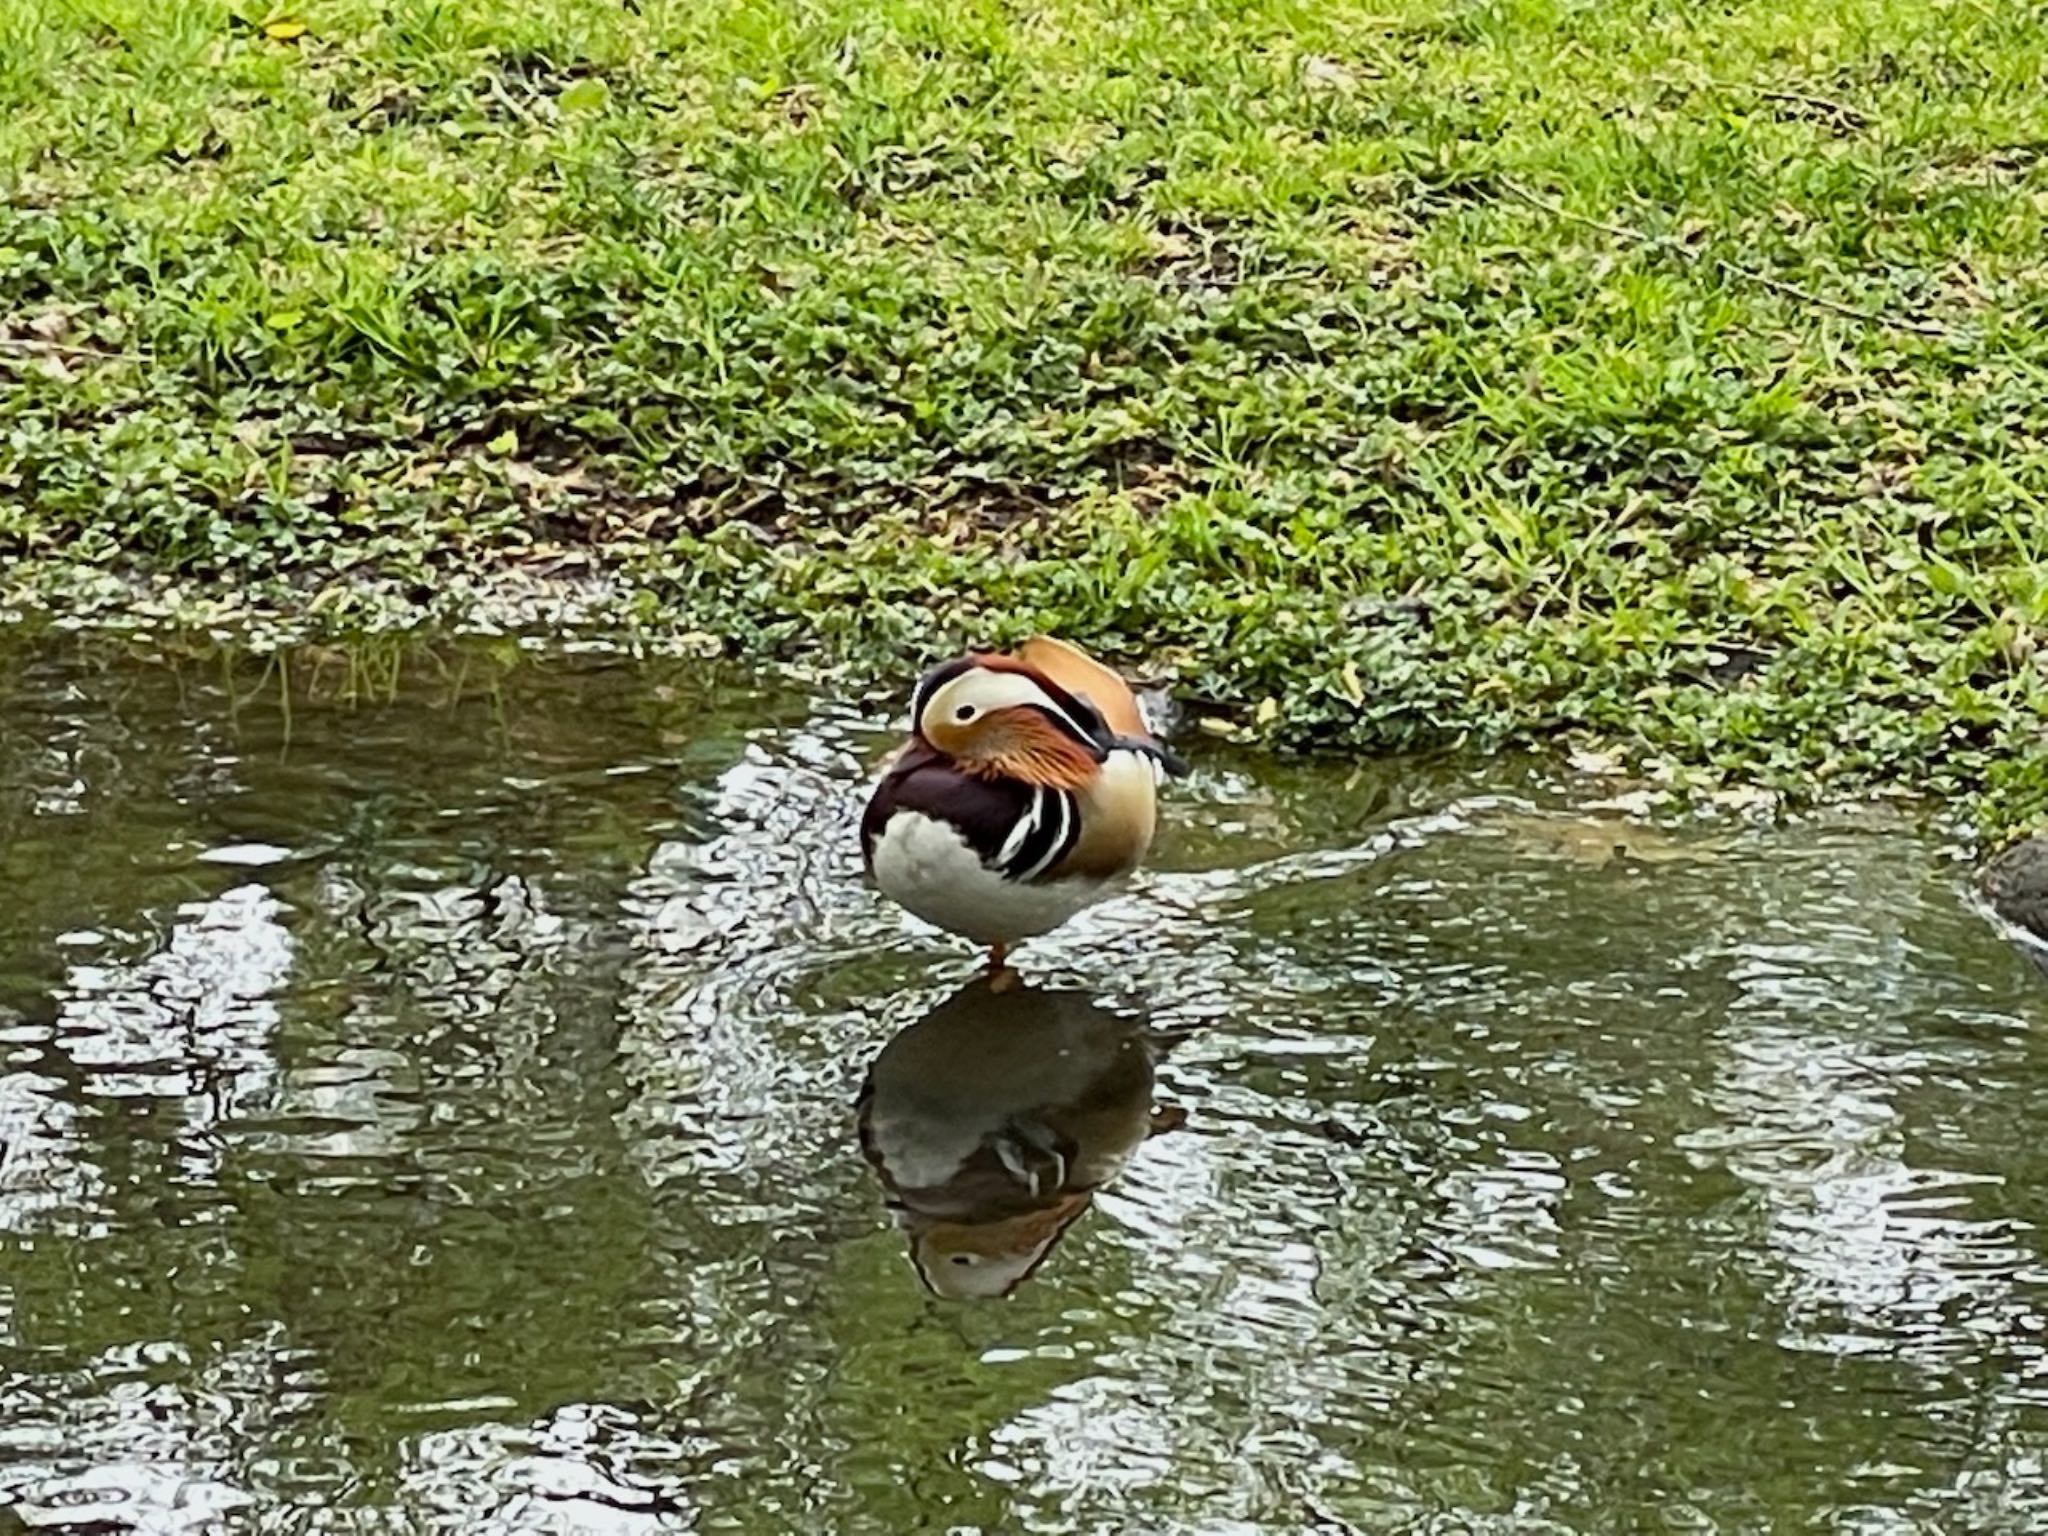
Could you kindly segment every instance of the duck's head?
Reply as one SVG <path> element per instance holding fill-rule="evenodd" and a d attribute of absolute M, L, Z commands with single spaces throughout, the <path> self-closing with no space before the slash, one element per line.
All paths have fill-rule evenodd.
<path fill-rule="evenodd" d="M 912 725 L 916 735 L 969 772 L 1014 778 L 1030 783 L 1077 789 L 1089 784 L 1116 741 L 1095 706 L 1005 657 L 970 657 L 947 663 L 924 675 L 912 699 Z"/>
<path fill-rule="evenodd" d="M 951 1300 L 983 1300 L 1007 1297 L 1032 1275 L 1073 1223 L 1093 1203 L 1091 1193 L 1077 1192 L 1044 1209 L 979 1224 L 939 1221 L 910 1223 L 912 1259 L 921 1281 L 934 1295 Z"/>
<path fill-rule="evenodd" d="M 914 734 L 969 772 L 1073 790 L 1086 786 L 1113 750 L 1133 750 L 1153 756 L 1175 770 L 1180 762 L 1149 736 L 1120 735 L 1088 697 L 1061 685 L 1036 667 L 1006 655 L 972 655 L 937 666 L 920 680 L 913 696 L 911 720 Z"/>

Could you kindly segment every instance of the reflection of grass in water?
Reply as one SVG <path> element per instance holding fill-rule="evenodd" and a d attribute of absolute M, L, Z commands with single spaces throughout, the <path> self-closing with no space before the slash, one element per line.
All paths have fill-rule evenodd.
<path fill-rule="evenodd" d="M 206 1038 L 161 1040 L 153 1049 L 200 1080 L 191 1101 L 165 1094 L 146 1117 L 54 1047 L 55 1095 L 79 1103 L 77 1159 L 106 1175 L 106 1229 L 89 1239 L 8 1246 L 12 1332 L 61 1345 L 80 1370 L 146 1340 L 182 1346 L 184 1367 L 155 1373 L 180 1393 L 245 1392 L 239 1372 L 271 1373 L 310 1394 L 287 1411 L 270 1387 L 229 1426 L 233 1451 L 261 1464 L 279 1447 L 346 1446 L 358 1501 L 397 1495 L 414 1436 L 473 1423 L 520 1426 L 636 1378 L 632 1301 L 651 1294 L 649 1188 L 617 1144 L 614 994 L 622 940 L 559 954 L 510 926 L 493 893 L 537 843 L 575 859 L 576 876 L 549 883 L 545 909 L 576 921 L 613 921 L 669 787 L 651 778 L 615 788 L 604 803 L 537 789 L 508 818 L 486 799 L 518 754 L 448 752 L 464 721 L 440 690 L 460 669 L 414 669 L 398 701 L 358 705 L 263 657 L 136 662 L 123 641 L 89 638 L 60 676 L 39 656 L 56 743 L 91 769 L 91 793 L 54 830 L 31 819 L 0 843 L 0 877 L 24 896 L 0 912 L 0 965 L 50 952 L 49 933 L 91 925 L 112 935 L 80 959 L 112 974 L 164 947 L 157 923 L 185 923 L 195 903 L 257 877 L 280 893 L 294 937 L 292 976 L 269 1047 L 287 1113 L 277 1123 L 223 1124 L 208 1106 L 224 1090 Z M 528 730 L 521 752 L 574 740 L 597 770 L 649 754 L 647 730 L 626 710 L 540 727 L 558 709 L 556 668 L 509 664 L 498 679 Z M 399 1150 L 299 1152 L 295 1138 L 339 1135 L 315 1088 L 369 1052 Z M 251 821 L 316 860 L 335 890 L 295 860 L 253 875 L 176 858 Z M 479 914 L 456 928 L 407 928 L 411 899 L 469 887 Z M 420 755 L 347 756 L 346 737 L 365 725 L 417 741 Z M 0 809 L 14 806 L 36 742 L 0 741 Z M 27 878 L 50 863 L 50 838 L 65 849 L 62 882 Z M 270 750 L 295 707 L 299 734 L 289 753 Z M 232 981 L 203 970 L 190 983 L 211 997 Z M 220 1167 L 197 1177 L 190 1160 L 219 1148 Z M 292 1084 L 311 1095 L 312 1119 L 293 1109 Z M 476 807 L 458 826 L 440 815 L 451 804 Z M 457 689 L 474 714 L 493 700 Z"/>
<path fill-rule="evenodd" d="M 270 581 L 379 578 L 400 606 L 429 602 L 465 569 L 629 573 L 612 615 L 703 630 L 748 658 L 826 645 L 897 671 L 906 652 L 1036 625 L 1174 663 L 1232 730 L 1377 749 L 1586 732 L 1648 756 L 1806 789 L 1887 779 L 1989 800 L 1995 821 L 2041 809 L 2036 648 L 2048 619 L 2041 413 L 2041 29 L 1993 8 L 1843 0 L 1705 11 L 1646 0 L 1594 6 L 1060 4 L 1044 14 L 904 0 L 885 5 L 322 4 L 270 31 L 209 0 L 78 10 L 30 0 L 0 20 L 0 314 L 0 553 L 192 575 L 259 597 Z M 318 620 L 359 624 L 378 605 L 334 585 Z"/>

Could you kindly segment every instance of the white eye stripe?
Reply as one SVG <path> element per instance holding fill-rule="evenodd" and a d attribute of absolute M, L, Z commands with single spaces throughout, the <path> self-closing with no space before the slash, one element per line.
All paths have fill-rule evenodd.
<path fill-rule="evenodd" d="M 914 722 L 920 729 L 939 723 L 967 724 L 976 716 L 1023 705 L 1041 710 L 1079 741 L 1094 744 L 1095 736 L 1043 687 L 1023 674 L 976 669 L 942 683 L 919 700 Z"/>
<path fill-rule="evenodd" d="M 1037 694 L 1036 705 L 1050 714 L 1078 739 L 1093 743 L 1094 737 L 1063 707 L 1042 690 L 1034 687 L 1033 691 Z"/>

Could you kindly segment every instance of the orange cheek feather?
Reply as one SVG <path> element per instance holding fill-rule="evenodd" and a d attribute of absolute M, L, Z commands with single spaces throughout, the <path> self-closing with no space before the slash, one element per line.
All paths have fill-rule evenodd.
<path fill-rule="evenodd" d="M 935 740 L 934 744 L 951 753 L 963 769 L 988 777 L 1004 777 L 1039 786 L 1076 790 L 1088 787 L 1100 769 L 1093 754 L 1031 709 L 1001 710 L 984 718 L 961 748 L 950 748 Z"/>

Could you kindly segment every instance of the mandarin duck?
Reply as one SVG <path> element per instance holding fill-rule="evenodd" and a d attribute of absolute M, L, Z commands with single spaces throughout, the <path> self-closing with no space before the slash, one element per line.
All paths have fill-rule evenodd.
<path fill-rule="evenodd" d="M 912 697 L 910 738 L 891 760 L 871 794 L 860 828 L 865 867 L 881 891 L 920 919 L 989 948 L 990 972 L 1001 974 L 1010 946 L 1059 926 L 1102 897 L 1138 867 L 1154 836 L 1156 788 L 1164 772 L 1186 773 L 1186 765 L 1149 732 L 1130 687 L 1109 669 L 1062 641 L 1038 636 L 1009 654 L 977 653 L 942 664 L 921 678 Z"/>
<path fill-rule="evenodd" d="M 991 1299 L 1007 1295 L 1032 1275 L 1147 1137 L 1178 1125 L 1181 1115 L 1153 1107 L 1155 1043 L 1140 1020 L 1114 1014 L 1076 990 L 996 989 L 979 977 L 891 1038 L 870 1065 L 855 1106 L 861 1150 L 880 1181 L 919 1278 L 932 1293 L 948 1299 Z"/>

